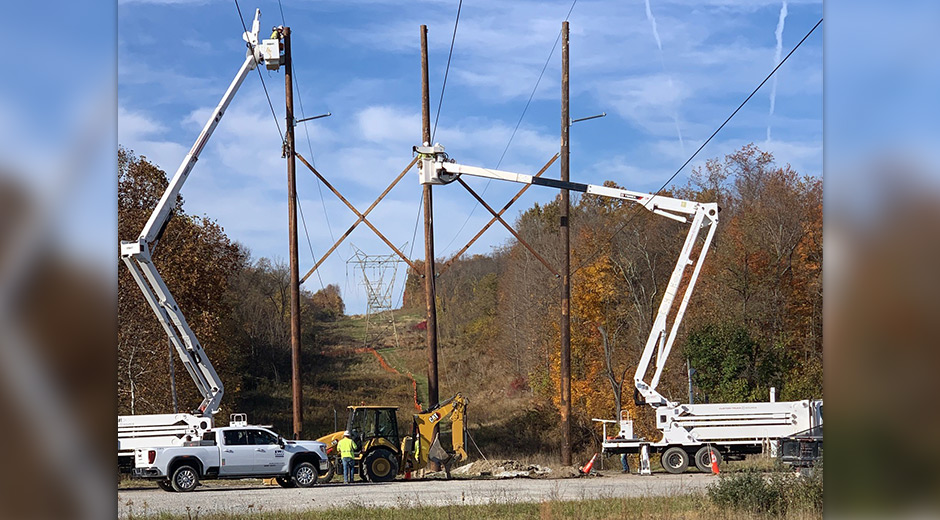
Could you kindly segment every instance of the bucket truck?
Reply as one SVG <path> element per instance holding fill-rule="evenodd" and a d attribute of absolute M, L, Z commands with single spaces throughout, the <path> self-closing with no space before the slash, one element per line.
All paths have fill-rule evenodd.
<path fill-rule="evenodd" d="M 808 400 L 786 402 L 683 404 L 669 400 L 656 390 L 717 227 L 719 209 L 717 204 L 692 201 L 610 187 L 562 181 L 503 171 L 458 164 L 449 158 L 442 145 L 426 143 L 413 149 L 420 157 L 418 164 L 421 184 L 447 184 L 464 175 L 565 189 L 632 202 L 653 213 L 689 225 L 689 230 L 669 280 L 634 376 L 635 395 L 638 404 L 645 403 L 655 409 L 657 429 L 663 434 L 660 439 L 652 441 L 634 436 L 633 421 L 622 413 L 619 421 L 604 421 L 604 452 L 638 454 L 646 458 L 650 452 L 660 453 L 663 468 L 670 473 L 684 473 L 692 460 L 701 471 L 710 471 L 712 453 L 719 462 L 723 459 L 740 459 L 749 453 L 759 453 L 768 445 L 774 452 L 777 440 L 822 425 L 822 400 Z M 607 423 L 619 424 L 619 431 L 608 438 Z M 647 382 L 646 377 L 655 356 L 653 377 Z M 701 247 L 695 247 L 704 232 Z M 680 289 L 682 294 L 676 307 Z"/>
<path fill-rule="evenodd" d="M 224 390 L 223 384 L 153 262 L 152 254 L 171 217 L 171 211 L 183 185 L 236 93 L 249 73 L 262 63 L 270 70 L 277 70 L 284 60 L 279 39 L 258 40 L 261 10 L 256 10 L 250 32 L 244 32 L 243 38 L 248 48 L 244 62 L 179 167 L 136 240 L 120 242 L 120 256 L 169 338 L 203 398 L 199 406 L 189 413 L 118 416 L 118 448 L 119 468 L 127 471 L 133 464 L 134 449 L 164 446 L 180 446 L 187 442 L 200 440 L 203 434 L 213 426 L 213 416 L 219 409 Z"/>

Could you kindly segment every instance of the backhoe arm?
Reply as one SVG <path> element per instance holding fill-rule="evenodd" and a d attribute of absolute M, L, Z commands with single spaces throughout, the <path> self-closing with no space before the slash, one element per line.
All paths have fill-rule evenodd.
<path fill-rule="evenodd" d="M 457 461 L 465 460 L 468 456 L 465 447 L 466 424 L 465 420 L 468 401 L 458 393 L 452 398 L 425 412 L 414 414 L 414 423 L 417 436 L 416 443 L 418 442 L 416 468 L 426 467 L 429 458 L 444 458 L 435 456 L 432 452 L 436 443 L 439 450 L 439 443 L 434 434 L 435 427 L 449 417 L 452 427 L 452 446 L 454 450 L 454 454 L 447 454 Z"/>

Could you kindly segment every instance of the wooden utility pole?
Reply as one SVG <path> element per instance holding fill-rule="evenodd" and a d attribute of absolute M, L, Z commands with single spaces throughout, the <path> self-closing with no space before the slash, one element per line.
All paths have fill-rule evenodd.
<path fill-rule="evenodd" d="M 560 334 L 561 342 L 560 369 L 560 408 L 562 437 L 561 460 L 562 465 L 572 465 L 572 458 L 570 436 L 571 390 L 570 357 L 570 247 L 569 224 L 569 190 L 561 189 L 560 229 L 562 253 L 562 273 Z M 560 161 L 561 179 L 564 183 L 569 181 L 569 131 L 570 127 L 569 106 L 569 23 L 564 21 L 562 27 L 562 63 L 561 146 Z"/>
<path fill-rule="evenodd" d="M 430 185 L 423 185 L 423 193 L 425 244 L 425 289 L 427 312 L 428 386 L 428 395 L 429 407 L 439 403 L 438 371 L 438 354 L 435 277 L 432 193 Z M 428 66 L 427 25 L 421 25 L 420 32 L 422 79 L 422 142 L 426 145 L 431 145 Z"/>
<path fill-rule="evenodd" d="M 433 213 L 431 185 L 427 184 L 423 186 L 425 246 L 425 289 L 427 313 L 428 384 L 428 395 L 429 407 L 439 404 L 438 369 L 438 349 L 434 252 Z M 427 36 L 427 25 L 421 25 L 420 31 L 422 81 L 422 143 L 427 146 L 431 144 L 428 59 Z M 440 471 L 440 465 L 430 460 L 428 470 L 433 471 Z M 438 428 L 435 424 L 434 437 L 438 435 Z"/>
<path fill-rule="evenodd" d="M 290 304 L 291 338 L 293 431 L 294 439 L 300 439 L 302 434 L 302 391 L 301 378 L 300 298 L 298 256 L 297 215 L 295 159 L 291 48 L 289 27 L 283 27 L 281 31 L 284 42 L 285 68 L 286 128 L 285 147 L 287 162 L 289 205 L 289 222 Z"/>

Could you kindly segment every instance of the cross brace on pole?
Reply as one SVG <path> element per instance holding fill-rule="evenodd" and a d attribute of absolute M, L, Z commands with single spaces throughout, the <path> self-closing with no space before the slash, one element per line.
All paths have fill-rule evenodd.
<path fill-rule="evenodd" d="M 499 214 L 494 210 L 471 188 L 460 178 L 455 179 L 483 206 L 507 229 L 510 233 L 540 261 L 556 278 L 560 276 L 558 272 L 550 266 L 546 260 L 541 256 L 526 242 L 521 238 L 509 224 L 505 222 Z"/>
<path fill-rule="evenodd" d="M 300 153 L 295 153 L 296 157 L 344 203 L 358 216 L 357 220 L 334 244 L 304 276 L 299 282 L 303 283 L 325 260 L 352 232 L 360 223 L 365 223 L 373 232 L 414 270 L 419 271 L 418 267 L 397 248 L 374 226 L 366 218 L 375 207 L 391 190 L 417 162 L 418 157 L 414 158 L 367 209 L 365 212 L 361 213 L 326 180 Z"/>
<path fill-rule="evenodd" d="M 498 212 L 498 216 L 494 216 L 468 243 L 440 268 L 436 275 L 439 276 L 444 272 L 478 239 L 482 236 L 485 231 L 491 227 L 504 212 L 508 210 L 510 206 L 516 202 L 532 184 L 524 186 L 517 194 Z M 540 177 L 554 162 L 560 156 L 557 152 L 543 167 L 540 171 L 532 177 Z"/>

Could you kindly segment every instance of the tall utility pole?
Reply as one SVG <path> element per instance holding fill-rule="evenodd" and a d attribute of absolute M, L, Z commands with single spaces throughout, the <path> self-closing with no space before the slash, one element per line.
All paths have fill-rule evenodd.
<path fill-rule="evenodd" d="M 284 43 L 285 69 L 286 127 L 285 147 L 287 162 L 289 205 L 289 241 L 291 338 L 293 433 L 295 439 L 300 439 L 302 434 L 302 392 L 300 362 L 301 351 L 300 324 L 300 301 L 298 255 L 297 216 L 294 133 L 294 125 L 290 31 L 290 27 L 283 27 L 281 31 Z"/>
<path fill-rule="evenodd" d="M 569 190 L 561 189 L 560 229 L 562 253 L 562 274 L 560 334 L 561 343 L 560 370 L 561 389 L 560 408 L 562 437 L 561 460 L 562 465 L 572 465 L 570 434 L 571 390 L 570 357 L 570 247 L 569 224 Z M 562 27 L 562 65 L 561 144 L 560 159 L 561 181 L 569 182 L 569 131 L 570 127 L 569 106 L 569 23 L 564 21 Z"/>
<path fill-rule="evenodd" d="M 429 407 L 439 403 L 438 371 L 438 354 L 435 278 L 433 220 L 432 195 L 431 186 L 427 184 L 423 186 L 424 221 L 425 241 L 425 290 L 427 310 L 428 387 L 428 395 Z M 420 25 L 420 35 L 422 78 L 422 142 L 426 145 L 431 145 L 428 66 L 427 25 Z"/>

